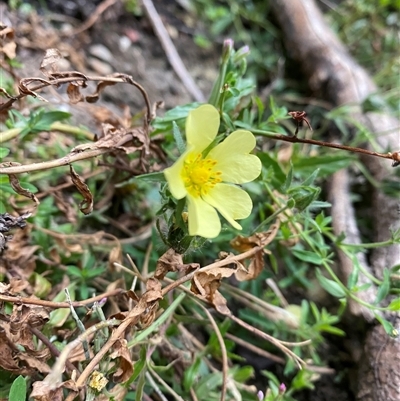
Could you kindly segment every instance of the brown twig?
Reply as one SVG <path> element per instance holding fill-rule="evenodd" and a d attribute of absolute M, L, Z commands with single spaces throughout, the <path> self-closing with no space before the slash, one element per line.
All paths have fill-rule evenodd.
<path fill-rule="evenodd" d="M 46 80 L 42 78 L 34 77 L 25 78 L 21 80 L 19 86 L 20 94 L 16 96 L 11 96 L 8 101 L 4 103 L 0 103 L 0 111 L 8 109 L 16 101 L 28 95 L 37 96 L 36 91 L 48 86 L 55 86 L 57 87 L 62 84 L 74 82 L 81 82 L 85 83 L 90 81 L 95 82 L 120 83 L 127 83 L 137 88 L 141 93 L 145 102 L 147 111 L 146 112 L 146 118 L 145 122 L 147 127 L 154 117 L 154 111 L 149 99 L 147 93 L 143 87 L 132 78 L 134 77 L 121 73 L 116 73 L 111 76 L 89 76 L 76 71 L 65 71 L 51 74 L 50 78 Z M 31 83 L 37 81 L 41 83 L 32 88 L 27 88 Z"/>
<path fill-rule="evenodd" d="M 194 270 L 190 273 L 178 279 L 174 282 L 170 284 L 163 288 L 161 292 L 163 297 L 174 288 L 178 287 L 186 282 L 191 280 L 197 274 L 201 272 L 205 272 L 212 269 L 225 266 L 230 264 L 233 262 L 243 260 L 248 258 L 252 256 L 261 251 L 265 247 L 261 246 L 256 246 L 250 250 L 238 255 L 233 255 L 219 261 L 213 263 L 201 268 Z"/>
<path fill-rule="evenodd" d="M 88 29 L 93 26 L 100 17 L 105 11 L 105 10 L 113 5 L 119 1 L 120 0 L 105 0 L 97 6 L 95 10 L 91 16 L 78 28 L 72 31 L 74 32 L 70 33 L 65 33 L 69 36 L 74 35 L 76 35 Z"/>
<path fill-rule="evenodd" d="M 70 308 L 71 304 L 74 307 L 82 307 L 100 300 L 106 298 L 118 295 L 125 291 L 122 289 L 116 289 L 96 296 L 82 301 L 76 301 L 71 303 L 65 302 L 56 302 L 37 299 L 26 297 L 12 296 L 0 294 L 0 301 L 9 302 L 11 303 L 22 304 L 36 305 L 55 309 L 62 308 Z"/>
<path fill-rule="evenodd" d="M 365 149 L 348 146 L 334 143 L 321 141 L 310 139 L 305 139 L 299 138 L 295 135 L 291 136 L 287 136 L 261 130 L 251 130 L 254 134 L 267 137 L 272 139 L 277 140 L 293 143 L 300 143 L 314 145 L 331 148 L 337 149 L 344 150 L 355 153 L 360 153 L 365 155 L 374 156 L 382 158 L 389 159 L 393 161 L 392 166 L 395 167 L 400 165 L 400 151 L 391 152 L 385 153 L 381 153 Z"/>
<path fill-rule="evenodd" d="M 198 102 L 204 102 L 205 98 L 203 94 L 196 84 L 191 76 L 188 72 L 173 43 L 166 29 L 151 0 L 141 0 L 144 8 L 156 34 L 160 41 L 169 62 L 177 75 L 180 79 L 191 96 Z"/>
<path fill-rule="evenodd" d="M 37 329 L 29 326 L 29 330 L 49 349 L 51 353 L 54 357 L 58 357 L 61 353 L 55 345 L 51 343 L 49 339 L 42 333 Z M 75 371 L 78 372 L 78 370 L 71 362 L 67 360 L 65 364 L 69 371 L 71 372 Z"/>

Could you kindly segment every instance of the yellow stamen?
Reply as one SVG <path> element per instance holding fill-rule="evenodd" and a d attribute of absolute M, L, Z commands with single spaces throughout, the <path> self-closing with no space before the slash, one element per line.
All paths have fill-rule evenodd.
<path fill-rule="evenodd" d="M 218 183 L 222 181 L 220 177 L 222 172 L 216 171 L 217 161 L 210 159 L 204 159 L 200 153 L 196 155 L 190 155 L 186 158 L 182 172 L 182 178 L 188 192 L 195 197 L 200 197 L 201 195 L 205 195 Z"/>

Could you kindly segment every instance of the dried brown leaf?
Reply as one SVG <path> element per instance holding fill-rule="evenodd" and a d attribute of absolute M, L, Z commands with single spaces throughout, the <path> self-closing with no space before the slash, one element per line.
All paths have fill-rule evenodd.
<path fill-rule="evenodd" d="M 0 368 L 5 370 L 9 372 L 17 373 L 21 373 L 21 369 L 16 362 L 13 357 L 16 351 L 16 348 L 12 342 L 8 339 L 6 334 L 4 330 L 0 328 Z"/>
<path fill-rule="evenodd" d="M 142 299 L 147 303 L 151 303 L 160 299 L 162 299 L 162 287 L 160 281 L 154 278 L 149 278 L 146 283 L 146 291 L 143 295 Z"/>
<path fill-rule="evenodd" d="M 91 95 L 86 96 L 85 99 L 88 103 L 93 103 L 97 102 L 101 93 L 104 89 L 105 87 L 114 85 L 116 84 L 115 82 L 101 81 L 97 84 L 96 91 Z"/>
<path fill-rule="evenodd" d="M 18 87 L 18 89 L 21 95 L 29 95 L 33 96 L 33 97 L 45 102 L 49 102 L 47 100 L 39 95 L 28 88 L 28 85 L 33 82 L 36 81 L 50 85 L 51 85 L 51 83 L 43 79 L 37 78 L 25 78 L 20 80 Z"/>
<path fill-rule="evenodd" d="M 84 98 L 80 91 L 79 85 L 76 83 L 74 82 L 69 84 L 66 91 L 70 101 L 72 104 L 76 104 L 84 100 Z"/>
<path fill-rule="evenodd" d="M 127 346 L 127 341 L 124 339 L 119 339 L 114 343 L 113 348 L 114 352 L 109 356 L 113 359 L 118 359 L 118 367 L 116 371 L 113 375 L 113 381 L 116 383 L 122 383 L 127 381 L 131 376 L 133 372 L 133 364 L 129 350 Z"/>
<path fill-rule="evenodd" d="M 62 57 L 61 53 L 58 49 L 54 48 L 51 48 L 46 50 L 45 55 L 42 61 L 40 66 L 40 70 L 46 77 L 50 78 L 52 74 L 58 71 L 58 67 L 57 64 L 60 59 L 62 59 Z"/>
<path fill-rule="evenodd" d="M 30 395 L 30 397 L 33 397 L 35 401 L 63 401 L 64 399 L 63 390 L 61 386 L 62 384 L 59 385 L 58 388 L 54 389 L 54 385 L 52 385 L 43 381 L 35 381 L 32 386 L 33 386 L 33 390 Z"/>
<path fill-rule="evenodd" d="M 264 247 L 270 243 L 275 237 L 277 233 L 280 225 L 276 223 L 272 225 L 268 231 L 260 233 L 257 233 L 249 237 L 238 236 L 233 239 L 230 243 L 233 248 L 241 253 L 245 252 L 257 246 L 261 246 Z"/>
<path fill-rule="evenodd" d="M 212 273 L 208 275 L 209 271 L 197 273 L 193 278 L 191 285 L 191 291 L 199 298 L 213 305 L 217 311 L 226 315 L 230 314 L 229 308 L 227 307 L 227 303 L 225 299 L 222 295 L 218 290 L 221 284 L 222 277 L 228 277 L 235 273 L 235 269 L 225 268 L 219 268 L 213 269 Z"/>
<path fill-rule="evenodd" d="M 111 270 L 111 272 L 114 268 L 115 270 L 114 263 L 118 263 L 121 264 L 122 262 L 122 249 L 121 245 L 119 241 L 117 241 L 117 245 L 111 249 L 110 254 L 109 252 L 108 263 L 109 267 Z"/>
<path fill-rule="evenodd" d="M 82 213 L 86 215 L 90 214 L 93 210 L 93 196 L 90 191 L 88 187 L 84 182 L 82 178 L 76 173 L 71 164 L 70 166 L 70 172 L 72 181 L 80 193 L 84 198 L 84 200 L 80 202 L 79 207 Z"/>
<path fill-rule="evenodd" d="M 36 372 L 39 372 L 43 374 L 48 374 L 51 370 L 48 364 L 38 359 L 33 356 L 26 353 L 22 353 L 20 352 L 15 356 L 16 360 L 20 361 L 21 363 L 22 361 L 21 366 L 27 366 L 31 369 Z"/>
<path fill-rule="evenodd" d="M 10 184 L 14 191 L 18 193 L 20 195 L 26 197 L 30 199 L 35 203 L 35 207 L 37 207 L 40 203 L 36 196 L 33 193 L 26 189 L 22 188 L 17 177 L 17 175 L 13 174 L 9 174 L 9 180 Z"/>
<path fill-rule="evenodd" d="M 11 59 L 15 58 L 16 54 L 16 44 L 14 40 L 14 29 L 10 27 L 6 26 L 0 26 L 0 42 L 2 45 L 2 47 L 0 47 L 0 53 L 4 53 L 9 59 Z"/>
<path fill-rule="evenodd" d="M 174 272 L 178 271 L 187 274 L 191 271 L 199 268 L 199 264 L 194 263 L 188 264 L 184 264 L 182 259 L 182 255 L 181 255 L 171 248 L 161 256 L 157 262 L 156 269 L 154 275 L 156 279 L 162 280 L 168 272 Z"/>

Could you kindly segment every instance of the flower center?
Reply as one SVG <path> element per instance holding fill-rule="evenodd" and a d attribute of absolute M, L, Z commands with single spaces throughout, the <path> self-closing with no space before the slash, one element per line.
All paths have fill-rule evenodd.
<path fill-rule="evenodd" d="M 207 194 L 216 184 L 222 181 L 220 177 L 222 172 L 216 170 L 217 161 L 212 159 L 204 159 L 200 153 L 196 155 L 189 155 L 185 160 L 182 172 L 182 176 L 186 189 L 193 197 L 199 197 L 203 194 Z"/>

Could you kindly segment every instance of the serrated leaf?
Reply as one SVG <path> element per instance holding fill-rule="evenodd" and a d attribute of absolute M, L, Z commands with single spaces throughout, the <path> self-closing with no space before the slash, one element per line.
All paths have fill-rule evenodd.
<path fill-rule="evenodd" d="M 324 289 L 330 294 L 336 297 L 341 298 L 345 297 L 346 293 L 342 287 L 336 282 L 323 276 L 319 269 L 317 269 L 316 274 L 316 276 L 319 282 Z"/>
<path fill-rule="evenodd" d="M 13 382 L 10 389 L 9 396 L 9 401 L 25 401 L 26 399 L 26 392 L 27 388 L 25 379 L 20 374 Z"/>

